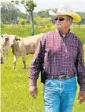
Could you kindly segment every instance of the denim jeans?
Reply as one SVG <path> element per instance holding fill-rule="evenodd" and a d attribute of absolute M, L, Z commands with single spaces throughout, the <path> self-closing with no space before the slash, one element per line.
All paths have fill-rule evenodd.
<path fill-rule="evenodd" d="M 59 80 L 55 79 L 51 80 L 47 79 L 44 86 L 44 108 L 45 112 L 72 112 L 72 109 L 73 105 L 76 95 L 77 84 L 76 77 L 71 78 L 66 80 Z"/>

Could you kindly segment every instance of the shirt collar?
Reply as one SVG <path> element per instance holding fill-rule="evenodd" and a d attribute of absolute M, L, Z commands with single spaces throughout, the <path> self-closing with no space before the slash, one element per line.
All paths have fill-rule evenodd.
<path fill-rule="evenodd" d="M 70 33 L 70 29 L 69 29 L 66 35 L 62 35 L 64 34 L 62 32 L 58 30 L 59 33 L 61 37 L 68 37 L 69 33 Z"/>

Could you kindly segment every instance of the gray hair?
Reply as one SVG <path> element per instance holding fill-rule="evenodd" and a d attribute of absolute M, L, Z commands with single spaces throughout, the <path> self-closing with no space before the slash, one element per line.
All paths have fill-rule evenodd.
<path fill-rule="evenodd" d="M 66 15 L 67 16 L 69 20 L 73 20 L 73 17 Z"/>

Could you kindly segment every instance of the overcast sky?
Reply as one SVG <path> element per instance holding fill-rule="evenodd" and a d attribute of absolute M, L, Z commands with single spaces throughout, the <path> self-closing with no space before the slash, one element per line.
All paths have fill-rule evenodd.
<path fill-rule="evenodd" d="M 60 4 L 63 4 L 69 6 L 75 11 L 81 11 L 85 12 L 85 0 L 35 0 L 33 1 L 37 4 L 37 8 L 36 6 L 35 11 L 46 10 L 44 9 L 58 8 Z M 24 7 L 22 5 L 18 6 L 22 8 L 20 8 L 21 11 L 25 11 Z M 9 0 L 0 0 L 3 1 L 11 1 Z"/>

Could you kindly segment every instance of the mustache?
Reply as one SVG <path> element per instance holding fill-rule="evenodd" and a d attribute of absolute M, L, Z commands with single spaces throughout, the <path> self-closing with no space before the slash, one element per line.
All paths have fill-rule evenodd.
<path fill-rule="evenodd" d="M 61 23 L 56 23 L 56 25 L 61 25 Z"/>

